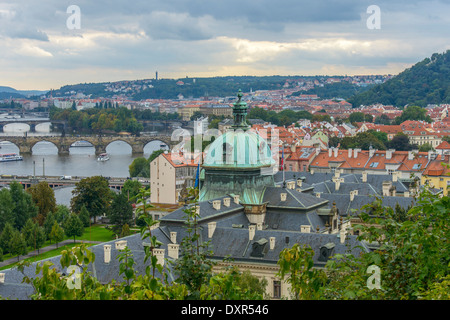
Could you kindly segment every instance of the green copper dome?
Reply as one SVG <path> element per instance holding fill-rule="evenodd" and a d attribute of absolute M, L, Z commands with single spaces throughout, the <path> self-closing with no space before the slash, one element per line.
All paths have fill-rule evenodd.
<path fill-rule="evenodd" d="M 264 138 L 252 131 L 246 121 L 247 109 L 247 104 L 241 101 L 242 95 L 241 91 L 238 92 L 238 100 L 233 107 L 233 112 L 234 124 L 229 130 L 218 137 L 209 146 L 206 151 L 206 156 L 202 165 L 202 171 L 203 181 L 199 199 L 200 201 L 209 200 L 229 194 L 239 194 L 243 203 L 254 204 L 261 203 L 264 189 L 268 186 L 274 186 L 273 177 L 273 171 L 270 167 L 275 166 L 275 161 L 272 157 L 272 153 L 269 146 Z"/>

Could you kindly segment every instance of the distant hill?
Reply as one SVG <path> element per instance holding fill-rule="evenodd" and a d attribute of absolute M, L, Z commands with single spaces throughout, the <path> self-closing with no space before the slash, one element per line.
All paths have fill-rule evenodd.
<path fill-rule="evenodd" d="M 11 87 L 5 86 L 0 86 L 0 99 L 7 99 L 11 97 L 14 98 L 25 98 L 30 96 L 41 95 L 42 95 L 49 91 L 35 90 L 17 90 Z"/>
<path fill-rule="evenodd" d="M 339 82 L 337 83 L 326 84 L 322 87 L 315 87 L 306 91 L 299 91 L 292 94 L 292 96 L 297 96 L 305 94 L 312 95 L 310 94 L 315 94 L 319 97 L 323 99 L 329 99 L 338 98 L 347 99 L 359 93 L 363 92 L 367 90 L 373 86 L 373 84 L 365 86 L 358 86 L 358 85 L 346 82 Z"/>
<path fill-rule="evenodd" d="M 397 107 L 403 107 L 408 104 L 424 107 L 429 104 L 433 104 L 450 103 L 450 49 L 441 54 L 435 53 L 430 58 L 426 58 L 420 62 L 402 72 L 396 76 L 382 84 L 377 85 L 364 92 L 355 95 L 348 99 L 348 102 L 352 103 L 353 107 L 358 107 L 361 105 L 368 105 L 377 103 L 381 103 L 385 105 L 393 105 Z"/>

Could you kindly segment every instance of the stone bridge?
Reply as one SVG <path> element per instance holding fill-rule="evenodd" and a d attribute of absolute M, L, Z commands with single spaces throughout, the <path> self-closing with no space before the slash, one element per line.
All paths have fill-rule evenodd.
<path fill-rule="evenodd" d="M 16 145 L 19 149 L 21 154 L 31 154 L 33 146 L 40 142 L 45 141 L 53 143 L 57 147 L 59 155 L 68 155 L 71 145 L 79 141 L 86 141 L 92 144 L 95 149 L 95 154 L 105 153 L 108 145 L 116 141 L 122 141 L 131 146 L 133 154 L 144 154 L 144 148 L 149 142 L 156 141 L 162 141 L 170 147 L 178 143 L 177 141 L 171 141 L 171 136 L 142 136 L 138 137 L 134 136 L 78 136 L 74 137 L 70 136 L 28 136 L 24 137 L 10 136 L 4 136 L 0 137 L 0 141 L 7 141 Z"/>

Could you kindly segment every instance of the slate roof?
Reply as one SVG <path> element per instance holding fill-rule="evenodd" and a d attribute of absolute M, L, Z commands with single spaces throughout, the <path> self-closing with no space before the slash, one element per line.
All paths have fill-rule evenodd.
<path fill-rule="evenodd" d="M 320 248 L 329 243 L 335 244 L 333 254 L 344 254 L 351 248 L 354 255 L 358 255 L 364 251 L 368 252 L 369 250 L 362 242 L 358 241 L 356 236 L 347 235 L 345 243 L 341 244 L 339 234 L 304 233 L 297 231 L 267 230 L 256 230 L 255 235 L 252 241 L 249 240 L 249 231 L 246 229 L 220 228 L 216 228 L 211 243 L 211 247 L 217 258 L 228 256 L 236 262 L 242 261 L 243 262 L 265 263 L 276 264 L 279 258 L 279 254 L 283 249 L 292 247 L 294 243 L 311 246 L 315 253 L 313 259 L 316 266 L 323 266 L 325 263 L 318 260 L 320 253 Z M 269 240 L 271 236 L 276 238 L 274 250 L 269 249 L 270 242 L 266 244 L 268 250 L 263 257 L 252 257 L 253 243 L 263 239 Z M 288 242 L 285 241 L 288 237 Z"/>
<path fill-rule="evenodd" d="M 294 208 L 306 210 L 309 210 L 317 207 L 326 204 L 326 200 L 322 199 L 319 199 L 316 197 L 306 193 L 300 192 L 294 189 L 283 188 L 277 187 L 267 187 L 264 193 L 263 202 L 268 202 L 267 207 L 290 208 Z M 281 201 L 281 193 L 286 193 L 287 195 L 285 201 Z"/>
<path fill-rule="evenodd" d="M 121 282 L 122 277 L 119 273 L 119 269 L 120 261 L 116 258 L 120 252 L 115 247 L 115 242 L 121 240 L 126 240 L 128 248 L 130 249 L 136 262 L 135 269 L 138 274 L 144 274 L 146 266 L 150 265 L 150 261 L 144 264 L 144 245 L 142 240 L 140 234 L 136 234 L 130 236 L 96 245 L 89 247 L 89 250 L 93 252 L 95 256 L 95 261 L 88 266 L 88 271 L 102 283 L 109 283 L 114 279 Z M 33 289 L 31 285 L 22 283 L 23 275 L 15 268 L 0 271 L 5 274 L 5 283 L 0 285 L 0 297 L 7 298 L 13 300 L 30 300 L 29 296 L 34 293 Z M 32 264 L 24 269 L 24 274 L 31 278 L 35 278 L 36 264 L 46 261 L 50 261 L 54 264 L 53 268 L 56 268 L 67 274 L 67 269 L 61 267 L 60 260 L 61 256 L 55 256 Z M 156 229 L 151 232 L 163 243 L 160 248 L 166 249 L 167 254 L 167 244 L 171 243 L 169 238 L 160 229 Z M 108 264 L 104 262 L 104 245 L 111 244 L 111 260 Z M 165 265 L 170 271 L 170 266 Z M 173 277 L 168 280 L 173 282 Z"/>

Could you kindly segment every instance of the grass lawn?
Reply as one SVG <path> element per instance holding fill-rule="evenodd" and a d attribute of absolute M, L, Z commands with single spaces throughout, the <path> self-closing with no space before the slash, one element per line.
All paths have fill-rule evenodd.
<path fill-rule="evenodd" d="M 38 261 L 56 256 L 60 255 L 61 251 L 65 250 L 70 249 L 76 245 L 79 245 L 79 243 L 70 243 L 72 244 L 67 244 L 57 248 L 58 249 L 51 250 L 47 252 L 43 253 L 40 254 L 30 258 L 24 259 L 26 261 L 30 261 L 35 262 L 33 261 Z M 8 269 L 13 267 L 17 265 L 17 262 L 7 266 L 1 267 L 0 266 L 0 270 Z M 94 245 L 92 244 L 86 244 L 87 247 Z"/>
<path fill-rule="evenodd" d="M 108 242 L 115 238 L 113 232 L 110 230 L 106 229 L 104 225 L 93 225 L 93 226 L 85 228 L 83 235 L 79 237 L 75 237 L 75 240 Z M 59 255 L 62 250 L 73 247 L 77 243 L 74 243 L 63 246 L 61 250 L 60 248 L 41 254 L 26 260 L 40 260 Z M 46 247 L 55 244 L 47 240 L 42 247 Z M 2 257 L 5 260 L 13 258 L 10 254 L 6 254 Z M 64 240 L 73 240 L 73 237 L 70 238 L 65 235 Z M 10 268 L 11 265 L 3 267 L 0 270 Z M 34 248 L 29 248 L 29 252 L 34 251 Z"/>

